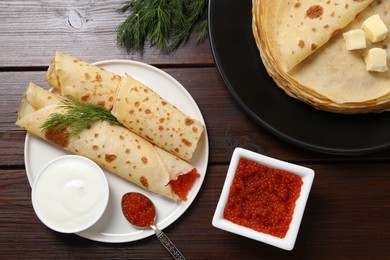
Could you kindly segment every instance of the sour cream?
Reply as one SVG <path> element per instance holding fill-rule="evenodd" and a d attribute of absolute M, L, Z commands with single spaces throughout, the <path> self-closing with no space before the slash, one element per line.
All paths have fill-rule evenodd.
<path fill-rule="evenodd" d="M 90 227 L 100 219 L 106 209 L 109 197 L 109 189 L 107 180 L 105 174 L 97 164 L 87 158 L 75 155 L 67 155 L 58 158 L 48 163 L 42 170 L 37 177 L 33 185 L 32 196 L 32 201 L 33 207 L 39 219 L 48 227 L 59 232 L 66 233 L 77 233 Z"/>

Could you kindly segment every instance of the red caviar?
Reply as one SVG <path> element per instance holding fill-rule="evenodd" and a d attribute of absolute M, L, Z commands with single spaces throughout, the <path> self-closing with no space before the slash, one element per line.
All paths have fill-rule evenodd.
<path fill-rule="evenodd" d="M 187 199 L 187 195 L 189 191 L 193 185 L 196 180 L 200 175 L 195 168 L 187 174 L 181 175 L 175 180 L 170 181 L 169 183 L 173 191 L 176 195 L 178 195 L 181 200 L 186 201 Z"/>
<path fill-rule="evenodd" d="M 148 227 L 154 224 L 154 220 L 156 212 L 155 213 L 155 208 L 152 202 L 148 198 L 143 195 L 138 193 L 134 193 L 130 192 L 125 194 L 122 198 L 122 210 L 125 217 L 129 222 L 137 226 L 142 227 Z"/>
<path fill-rule="evenodd" d="M 247 159 L 241 158 L 238 164 L 232 184 L 230 188 L 230 194 L 224 212 L 224 218 L 240 225 L 281 238 L 285 237 L 290 225 L 296 202 L 299 196 L 303 182 L 300 176 L 283 170 L 270 168 L 253 161 Z"/>

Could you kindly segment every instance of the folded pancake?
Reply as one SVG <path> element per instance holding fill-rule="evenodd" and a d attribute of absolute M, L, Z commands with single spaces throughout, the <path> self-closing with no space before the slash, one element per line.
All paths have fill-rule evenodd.
<path fill-rule="evenodd" d="M 143 188 L 171 199 L 176 200 L 185 200 L 188 192 L 199 175 L 191 165 L 175 156 L 161 149 L 135 134 L 124 127 L 110 124 L 106 121 L 99 121 L 83 131 L 78 135 L 74 137 L 69 137 L 67 130 L 48 129 L 47 131 L 42 131 L 42 125 L 49 117 L 55 113 L 66 113 L 66 109 L 63 106 L 63 100 L 58 98 L 52 99 L 53 94 L 35 85 L 30 84 L 22 98 L 17 125 L 32 134 L 57 145 L 70 152 L 84 156 L 94 161 L 100 166 L 117 175 Z"/>
<path fill-rule="evenodd" d="M 262 11 L 260 14 L 262 20 L 270 26 L 264 28 L 269 42 L 273 46 L 272 55 L 282 70 L 286 72 L 290 70 L 326 43 L 335 33 L 343 28 L 356 18 L 357 15 L 375 0 L 341 0 L 337 1 L 331 0 L 312 0 L 308 1 L 292 0 L 261 0 L 257 1 Z"/>
<path fill-rule="evenodd" d="M 199 121 L 190 117 L 162 98 L 150 88 L 128 75 L 120 76 L 70 56 L 56 51 L 48 71 L 46 79 L 60 94 L 72 100 L 83 103 L 87 102 L 103 106 L 111 110 L 113 115 L 126 127 L 161 148 L 187 161 L 191 159 L 204 130 L 204 125 Z"/>
<path fill-rule="evenodd" d="M 287 72 L 282 68 L 274 53 L 276 48 L 270 41 L 269 34 L 271 30 L 266 27 L 272 26 L 265 20 L 266 15 L 263 10 L 267 7 L 262 0 L 253 0 L 253 18 L 252 22 L 253 33 L 260 52 L 260 56 L 267 71 L 279 87 L 292 97 L 299 99 L 318 109 L 344 114 L 378 112 L 390 110 L 390 71 L 379 73 L 366 71 L 363 56 L 363 52 L 373 47 L 385 48 L 390 58 L 390 40 L 388 36 L 383 42 L 373 44 L 367 41 L 367 49 L 350 51 L 346 49 L 342 33 L 355 29 L 360 29 L 364 20 L 374 14 L 379 14 L 385 23 L 390 27 L 390 1 L 375 1 L 358 14 L 344 29 L 337 33 L 324 45 Z"/>
<path fill-rule="evenodd" d="M 326 47 L 320 50 L 289 73 L 289 76 L 295 81 L 297 86 L 304 86 L 323 96 L 325 96 L 333 103 L 343 106 L 357 106 L 361 105 L 369 107 L 373 105 L 378 106 L 389 102 L 390 86 L 390 70 L 382 73 L 376 72 L 367 72 L 365 68 L 365 63 L 363 59 L 363 53 L 370 48 L 376 47 L 386 49 L 388 58 L 390 58 L 390 38 L 388 37 L 383 41 L 373 44 L 367 40 L 367 48 L 362 50 L 348 51 L 345 47 L 345 42 L 341 33 L 329 42 Z M 379 14 L 385 23 L 390 27 L 390 1 L 376 1 L 362 12 L 343 32 L 361 28 L 363 21 L 374 14 Z"/>

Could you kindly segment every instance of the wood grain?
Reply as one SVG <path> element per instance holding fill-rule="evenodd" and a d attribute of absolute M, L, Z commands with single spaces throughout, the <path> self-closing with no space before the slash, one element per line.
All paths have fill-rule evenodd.
<path fill-rule="evenodd" d="M 225 86 L 216 68 L 179 68 L 163 69 L 175 78 L 187 89 L 199 106 L 207 125 L 207 132 L 210 138 L 210 162 L 215 163 L 225 163 L 229 161 L 235 147 L 241 147 L 273 157 L 292 162 L 323 161 L 335 160 L 339 161 L 384 160 L 389 157 L 390 151 L 384 151 L 373 155 L 355 156 L 336 156 L 310 152 L 292 145 L 279 139 L 258 125 L 239 107 Z M 0 154 L 5 160 L 0 161 L 0 165 L 3 164 L 7 165 L 11 162 L 17 165 L 23 165 L 23 142 L 25 133 L 15 125 L 19 103 L 27 85 L 31 81 L 47 89 L 51 87 L 43 79 L 47 71 L 26 71 L 22 72 L 0 72 L 0 76 L 3 82 L 0 86 L 3 97 L 0 101 L 0 120 L 1 124 L 0 133 L 0 145 L 7 149 L 0 149 Z M 223 118 L 217 115 L 224 115 Z"/>
<path fill-rule="evenodd" d="M 344 164 L 336 165 L 308 164 L 304 166 L 315 169 L 317 173 L 295 248 L 291 253 L 214 228 L 211 221 L 225 177 L 226 166 L 210 166 L 203 186 L 199 195 L 191 207 L 176 223 L 164 230 L 188 259 L 253 259 L 284 258 L 309 259 L 313 258 L 328 259 L 362 259 L 374 255 L 376 259 L 386 259 L 389 253 L 387 242 L 390 238 L 390 224 L 388 220 L 390 213 L 387 196 L 390 183 L 388 176 L 390 164 L 378 164 L 374 173 L 371 164 Z M 107 244 L 90 241 L 75 235 L 58 234 L 46 228 L 39 221 L 32 210 L 29 193 L 30 188 L 23 170 L 2 170 L 0 176 L 1 189 L 0 220 L 0 247 L 4 249 L 0 251 L 0 258 L 6 259 L 18 252 L 19 256 L 27 254 L 31 257 L 38 258 L 42 256 L 49 258 L 84 258 L 105 259 L 126 258 L 167 259 L 171 258 L 153 236 L 136 242 L 116 244 Z M 334 172 L 343 172 L 341 175 Z"/>
<path fill-rule="evenodd" d="M 189 209 L 173 224 L 164 230 L 188 259 L 390 259 L 390 198 L 389 194 L 390 186 L 390 150 L 366 155 L 354 156 L 340 156 L 323 154 L 305 150 L 283 141 L 258 125 L 240 107 L 229 92 L 215 66 L 208 40 L 197 46 L 195 32 L 186 44 L 172 54 L 164 54 L 148 45 L 143 53 L 128 53 L 115 42 L 116 28 L 126 15 L 117 12 L 123 1 L 93 0 L 84 1 L 32 0 L 0 0 L 0 79 L 0 250 L 0 259 L 172 259 L 156 238 L 151 237 L 135 242 L 113 244 L 96 242 L 72 234 L 68 235 L 54 232 L 45 227 L 36 217 L 31 204 L 31 188 L 27 179 L 24 162 L 24 146 L 25 132 L 15 125 L 19 101 L 29 81 L 49 89 L 48 84 L 43 79 L 55 49 L 90 62 L 111 59 L 130 59 L 148 63 L 162 69 L 179 81 L 195 99 L 205 119 L 210 143 L 210 158 L 205 180 L 197 197 Z M 212 227 L 211 221 L 220 195 L 233 150 L 239 146 L 266 155 L 312 168 L 316 174 L 294 250 L 286 251 Z"/>
<path fill-rule="evenodd" d="M 119 58 L 124 59 L 141 60 L 147 63 L 169 66 L 200 64 L 208 66 L 213 64 L 213 59 L 211 55 L 208 40 L 198 46 L 196 34 L 192 35 L 184 47 L 171 54 L 165 54 L 153 47 L 147 48 L 141 53 L 128 53 L 124 48 L 120 48 L 116 41 L 116 29 L 126 18 L 126 14 L 121 14 L 117 11 L 125 1 L 119 0 L 80 1 L 74 0 L 58 1 L 54 0 L 18 1 L 2 1 L 0 3 L 0 20 L 2 24 L 0 31 L 0 67 L 37 67 L 48 66 L 55 49 L 91 62 Z"/>

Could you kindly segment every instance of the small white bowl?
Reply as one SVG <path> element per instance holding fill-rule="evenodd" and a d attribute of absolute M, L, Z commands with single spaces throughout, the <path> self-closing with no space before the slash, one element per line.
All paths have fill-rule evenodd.
<path fill-rule="evenodd" d="M 285 250 L 293 250 L 303 215 L 314 177 L 314 170 L 282 161 L 249 151 L 242 148 L 236 148 L 234 151 L 219 201 L 212 221 L 212 225 L 223 230 L 227 231 L 256 240 L 278 247 Z M 234 223 L 224 218 L 224 210 L 229 197 L 230 189 L 236 170 L 240 158 L 245 158 L 271 168 L 284 170 L 299 175 L 302 179 L 303 183 L 299 198 L 297 199 L 292 219 L 289 228 L 285 237 L 281 238 L 260 232 L 254 230 Z"/>
<path fill-rule="evenodd" d="M 58 232 L 65 233 L 76 233 L 87 229 L 96 223 L 101 217 L 105 211 L 109 200 L 109 186 L 105 175 L 101 168 L 94 162 L 88 158 L 76 155 L 67 155 L 56 158 L 45 165 L 37 176 L 33 184 L 31 197 L 34 210 L 39 219 L 48 227 Z"/>

